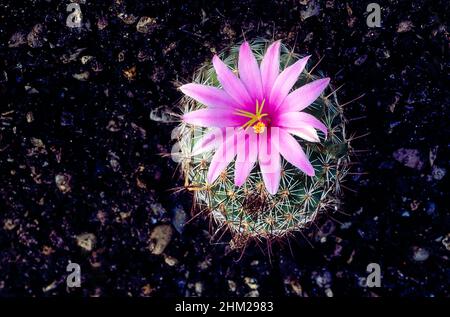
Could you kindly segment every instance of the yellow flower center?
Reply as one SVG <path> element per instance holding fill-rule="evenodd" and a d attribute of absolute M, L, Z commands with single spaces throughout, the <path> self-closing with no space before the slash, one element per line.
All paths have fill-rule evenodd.
<path fill-rule="evenodd" d="M 253 124 L 253 129 L 255 133 L 259 134 L 264 132 L 265 130 L 266 125 L 261 121 L 257 121 L 259 122 L 254 125 Z"/>
<path fill-rule="evenodd" d="M 251 126 L 253 127 L 255 133 L 259 134 L 264 132 L 265 130 L 266 125 L 261 119 L 269 114 L 265 113 L 261 113 L 263 108 L 265 103 L 265 99 L 264 98 L 260 106 L 258 101 L 257 99 L 255 107 L 256 107 L 255 112 L 256 113 L 253 113 L 243 110 L 240 109 L 235 112 L 235 114 L 249 118 L 249 119 L 241 128 L 246 129 Z"/>

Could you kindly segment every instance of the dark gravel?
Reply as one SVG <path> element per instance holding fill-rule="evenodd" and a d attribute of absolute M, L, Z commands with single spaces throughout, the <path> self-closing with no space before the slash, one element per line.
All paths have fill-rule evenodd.
<path fill-rule="evenodd" d="M 237 296 L 249 295 L 358 296 L 449 296 L 449 271 L 450 239 L 448 196 L 449 147 L 448 2 L 443 0 L 378 1 L 382 8 L 382 28 L 367 28 L 365 9 L 369 1 L 198 1 L 86 1 L 80 5 L 83 15 L 81 28 L 66 27 L 68 1 L 3 1 L 0 10 L 0 296 L 102 295 L 137 296 Z M 258 37 L 279 38 L 299 52 L 313 54 L 315 60 L 325 56 L 318 69 L 332 78 L 333 86 L 346 85 L 338 92 L 341 103 L 366 94 L 346 107 L 350 131 L 361 137 L 352 143 L 358 151 L 341 212 L 325 216 L 313 227 L 289 241 L 272 244 L 270 257 L 266 245 L 249 245 L 243 255 L 227 247 L 227 236 L 219 243 L 212 243 L 207 220 L 196 218 L 183 227 L 184 217 L 190 218 L 191 196 L 174 190 L 182 185 L 175 163 L 160 154 L 170 152 L 172 123 L 156 121 L 164 111 L 174 109 L 180 94 L 175 88 L 174 81 L 188 81 L 193 71 L 213 54 L 242 39 L 243 33 L 247 39 Z M 66 289 L 66 267 L 69 261 L 80 263 L 82 270 L 82 288 Z M 363 287 L 367 264 L 379 262 L 382 272 L 382 288 Z M 159 231 L 168 243 L 168 247 L 152 245 Z"/>

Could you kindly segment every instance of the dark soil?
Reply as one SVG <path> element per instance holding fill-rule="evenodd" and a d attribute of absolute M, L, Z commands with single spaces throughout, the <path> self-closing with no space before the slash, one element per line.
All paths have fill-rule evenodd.
<path fill-rule="evenodd" d="M 68 1 L 30 1 L 26 3 L 2 0 L 0 18 L 0 296 L 102 295 L 137 296 L 242 296 L 246 295 L 303 296 L 449 296 L 450 271 L 449 267 L 450 243 L 448 183 L 449 155 L 448 1 L 378 1 L 382 8 L 382 28 L 369 28 L 366 24 L 366 6 L 370 1 L 193 1 L 79 1 L 83 16 L 81 29 L 66 26 Z M 321 217 L 311 228 L 287 241 L 272 244 L 270 254 L 265 243 L 249 245 L 242 254 L 227 247 L 228 236 L 212 242 L 208 220 L 198 217 L 182 226 L 191 216 L 191 195 L 175 190 L 183 184 L 172 159 L 160 155 L 171 151 L 171 132 L 176 124 L 164 122 L 161 113 L 173 109 L 181 96 L 173 82 L 187 81 L 198 66 L 219 51 L 242 40 L 244 34 L 247 39 L 258 37 L 281 39 L 300 53 L 312 53 L 315 60 L 324 57 L 317 69 L 331 77 L 335 87 L 345 84 L 338 92 L 341 103 L 366 95 L 345 107 L 350 131 L 361 137 L 352 143 L 358 150 L 352 172 L 348 179 L 342 211 Z M 159 255 L 149 250 L 151 233 L 162 224 L 171 224 L 174 234 L 163 236 L 171 242 Z M 79 263 L 82 270 L 82 288 L 66 288 L 66 267 L 69 261 Z M 381 288 L 364 287 L 367 265 L 372 262 L 381 265 Z M 142 15 L 154 18 L 142 29 L 136 26 Z M 82 237 L 93 243 L 81 244 Z"/>

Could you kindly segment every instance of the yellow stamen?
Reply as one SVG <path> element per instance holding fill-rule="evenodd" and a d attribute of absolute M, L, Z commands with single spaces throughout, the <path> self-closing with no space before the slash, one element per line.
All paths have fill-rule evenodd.
<path fill-rule="evenodd" d="M 264 122 L 261 121 L 262 118 L 268 115 L 267 113 L 262 113 L 262 109 L 263 109 L 265 103 L 265 99 L 264 98 L 262 102 L 260 105 L 258 99 L 256 102 L 255 109 L 255 113 L 251 113 L 251 112 L 240 109 L 236 110 L 235 114 L 251 119 L 247 121 L 242 127 L 243 129 L 247 129 L 248 127 L 253 126 L 255 133 L 260 133 L 264 132 L 266 126 Z"/>
<path fill-rule="evenodd" d="M 246 117 L 253 118 L 254 116 L 255 115 L 251 113 L 246 111 L 241 110 L 237 110 L 236 113 L 236 114 Z"/>

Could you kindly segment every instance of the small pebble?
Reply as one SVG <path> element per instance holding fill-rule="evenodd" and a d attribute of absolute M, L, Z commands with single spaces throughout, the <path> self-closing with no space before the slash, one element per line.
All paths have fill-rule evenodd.
<path fill-rule="evenodd" d="M 254 278 L 246 277 L 245 276 L 244 281 L 247 286 L 249 286 L 250 289 L 254 290 L 258 289 L 259 286 L 256 279 Z"/>
<path fill-rule="evenodd" d="M 80 235 L 79 234 L 76 238 L 77 242 L 77 245 L 83 249 L 84 250 L 89 252 L 93 250 L 96 240 L 96 238 L 94 234 L 90 233 L 85 233 Z"/>
<path fill-rule="evenodd" d="M 435 165 L 434 164 L 432 171 L 432 175 L 435 180 L 442 180 L 446 174 L 446 170 L 445 168 L 441 168 Z"/>
<path fill-rule="evenodd" d="M 236 287 L 237 287 L 235 282 L 232 280 L 228 280 L 228 286 L 230 291 L 234 293 L 236 291 Z"/>
<path fill-rule="evenodd" d="M 203 284 L 200 282 L 196 282 L 195 285 L 195 291 L 198 295 L 202 295 L 203 291 Z"/>
<path fill-rule="evenodd" d="M 69 174 L 63 173 L 65 174 L 59 174 L 55 176 L 55 182 L 58 189 L 63 193 L 67 193 L 71 191 L 71 187 L 70 180 L 71 182 L 71 177 Z"/>
<path fill-rule="evenodd" d="M 156 19 L 146 16 L 144 16 L 140 18 L 136 26 L 138 32 L 143 33 L 148 33 L 155 29 L 155 28 L 157 25 Z"/>
<path fill-rule="evenodd" d="M 176 258 L 169 256 L 165 256 L 165 260 L 164 258 L 166 264 L 170 266 L 174 266 L 178 264 L 178 260 Z"/>
<path fill-rule="evenodd" d="M 328 297 L 333 297 L 333 291 L 329 288 L 328 287 L 325 291 L 325 295 Z"/>
<path fill-rule="evenodd" d="M 73 74 L 72 77 L 80 81 L 87 81 L 89 79 L 90 75 L 89 71 L 83 71 L 85 72 L 77 73 Z"/>
<path fill-rule="evenodd" d="M 171 225 L 163 224 L 155 227 L 152 231 L 150 235 L 150 241 L 149 248 L 152 254 L 158 255 L 162 254 L 169 243 L 171 241 L 173 230 Z"/>
<path fill-rule="evenodd" d="M 43 46 L 44 41 L 43 34 L 44 30 L 44 26 L 41 24 L 36 24 L 28 34 L 27 37 L 27 42 L 30 47 L 34 48 L 38 48 Z"/>
<path fill-rule="evenodd" d="M 404 33 L 410 31 L 413 27 L 414 26 L 412 22 L 408 20 L 400 22 L 397 28 L 397 33 Z"/>
<path fill-rule="evenodd" d="M 442 243 L 449 252 L 450 250 L 450 232 L 442 241 Z"/>
<path fill-rule="evenodd" d="M 183 232 L 185 223 L 186 221 L 186 214 L 182 206 L 178 205 L 173 209 L 172 213 L 173 213 L 172 223 L 174 227 L 180 234 Z"/>
<path fill-rule="evenodd" d="M 415 247 L 413 248 L 414 250 L 413 257 L 414 261 L 418 262 L 422 262 L 427 260 L 428 259 L 430 254 L 429 253 L 426 249 L 419 247 Z"/>
<path fill-rule="evenodd" d="M 306 6 L 306 8 L 305 9 L 300 11 L 300 17 L 302 21 L 314 16 L 318 15 L 320 12 L 320 4 L 316 0 L 313 0 L 305 2 Z"/>
<path fill-rule="evenodd" d="M 407 167 L 412 168 L 419 170 L 423 167 L 424 163 L 421 159 L 419 151 L 417 149 L 413 149 L 399 148 L 401 149 L 396 150 L 393 154 L 394 159 L 398 161 Z"/>

